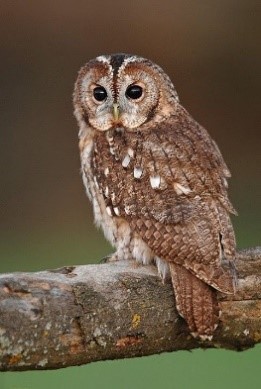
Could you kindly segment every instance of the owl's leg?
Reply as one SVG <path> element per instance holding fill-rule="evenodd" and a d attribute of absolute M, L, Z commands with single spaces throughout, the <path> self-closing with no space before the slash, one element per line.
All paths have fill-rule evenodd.
<path fill-rule="evenodd" d="M 179 313 L 186 321 L 189 327 L 190 332 L 194 337 L 198 337 L 204 340 L 211 339 L 218 324 L 219 316 L 219 309 L 215 290 L 195 276 L 181 265 L 170 263 L 170 270 L 174 292 L 175 292 L 176 306 Z"/>

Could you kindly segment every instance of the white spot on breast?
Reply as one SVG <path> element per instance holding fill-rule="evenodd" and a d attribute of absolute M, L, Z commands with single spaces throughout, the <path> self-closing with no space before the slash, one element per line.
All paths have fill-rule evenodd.
<path fill-rule="evenodd" d="M 135 167 L 134 168 L 134 173 L 133 171 L 134 177 L 134 178 L 138 179 L 141 178 L 143 172 L 141 167 L 137 166 Z"/>
<path fill-rule="evenodd" d="M 158 175 L 154 176 L 151 176 L 150 179 L 150 183 L 152 188 L 154 189 L 158 189 L 160 187 L 161 177 Z"/>
<path fill-rule="evenodd" d="M 106 138 L 108 142 L 110 145 L 114 143 L 113 142 L 114 139 L 111 133 L 110 132 L 106 132 Z"/>
<path fill-rule="evenodd" d="M 111 199 L 113 203 L 115 202 L 116 198 L 115 192 L 112 192 L 111 195 Z"/>
<path fill-rule="evenodd" d="M 104 193 L 107 198 L 109 197 L 109 188 L 106 186 Z"/>
<path fill-rule="evenodd" d="M 132 148 L 128 148 L 127 152 L 130 157 L 133 158 L 134 156 L 134 150 Z"/>
<path fill-rule="evenodd" d="M 114 207 L 113 210 L 114 208 L 114 213 L 118 216 L 120 216 L 120 212 L 118 207 Z"/>
<path fill-rule="evenodd" d="M 109 174 L 109 169 L 107 166 L 104 171 L 105 176 L 107 177 Z"/>
<path fill-rule="evenodd" d="M 187 187 L 185 187 L 182 185 L 178 183 L 174 182 L 173 185 L 174 189 L 178 195 L 186 194 L 184 195 L 186 195 L 190 193 L 191 191 L 191 189 Z"/>
<path fill-rule="evenodd" d="M 123 160 L 122 162 L 122 166 L 125 168 L 129 165 L 130 161 L 130 157 L 129 154 L 126 154 L 126 155 Z"/>
<path fill-rule="evenodd" d="M 99 188 L 99 185 L 96 177 L 94 175 L 94 181 L 96 188 L 100 189 Z"/>
<path fill-rule="evenodd" d="M 111 216 L 112 216 L 112 212 L 111 207 L 107 206 L 106 209 L 108 215 Z"/>

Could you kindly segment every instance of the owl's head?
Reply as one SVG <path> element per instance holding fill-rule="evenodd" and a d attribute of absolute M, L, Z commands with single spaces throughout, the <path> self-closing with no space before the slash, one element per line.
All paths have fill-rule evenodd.
<path fill-rule="evenodd" d="M 105 131 L 114 127 L 123 127 L 129 129 L 135 129 L 152 120 L 156 122 L 169 115 L 175 110 L 175 106 L 178 101 L 178 97 L 172 82 L 159 66 L 148 60 L 137 56 L 124 54 L 112 54 L 114 55 L 100 56 L 88 62 L 80 71 L 75 85 L 74 98 L 75 114 L 78 120 L 89 124 L 98 131 Z"/>

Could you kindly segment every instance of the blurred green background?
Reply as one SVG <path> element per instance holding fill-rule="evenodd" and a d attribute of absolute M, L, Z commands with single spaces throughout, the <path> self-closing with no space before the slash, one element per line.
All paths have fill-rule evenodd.
<path fill-rule="evenodd" d="M 135 53 L 150 58 L 163 67 L 173 80 L 183 104 L 198 121 L 206 127 L 219 145 L 232 174 L 230 182 L 230 196 L 240 216 L 233 219 L 239 247 L 253 246 L 260 243 L 260 215 L 261 205 L 260 164 L 260 71 L 261 1 L 227 0 L 198 2 L 190 0 L 136 1 L 127 2 L 113 1 L 21 0 L 0 2 L 1 100 L 0 159 L 1 183 L 0 250 L 0 272 L 33 271 L 67 265 L 97 262 L 112 250 L 93 225 L 91 208 L 85 195 L 79 172 L 79 162 L 77 140 L 77 126 L 72 113 L 71 93 L 78 69 L 88 60 L 100 54 L 119 52 Z M 260 365 L 261 347 L 242 353 L 237 353 L 220 350 L 181 352 L 137 359 L 98 363 L 48 372 L 0 373 L 0 389 L 87 388 L 129 389 L 164 388 L 260 388 L 261 374 Z"/>

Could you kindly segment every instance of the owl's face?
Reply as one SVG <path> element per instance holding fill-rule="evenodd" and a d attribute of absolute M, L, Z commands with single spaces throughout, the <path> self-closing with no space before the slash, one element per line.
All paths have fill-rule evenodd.
<path fill-rule="evenodd" d="M 80 71 L 76 84 L 74 96 L 75 112 L 78 119 L 88 121 L 93 128 L 100 131 L 105 131 L 114 127 L 122 127 L 130 129 L 135 129 L 159 115 L 164 111 L 164 114 L 173 110 L 173 104 L 179 100 L 173 85 L 161 68 L 144 58 L 122 54 L 115 54 L 110 56 L 100 56 L 86 64 Z"/>

